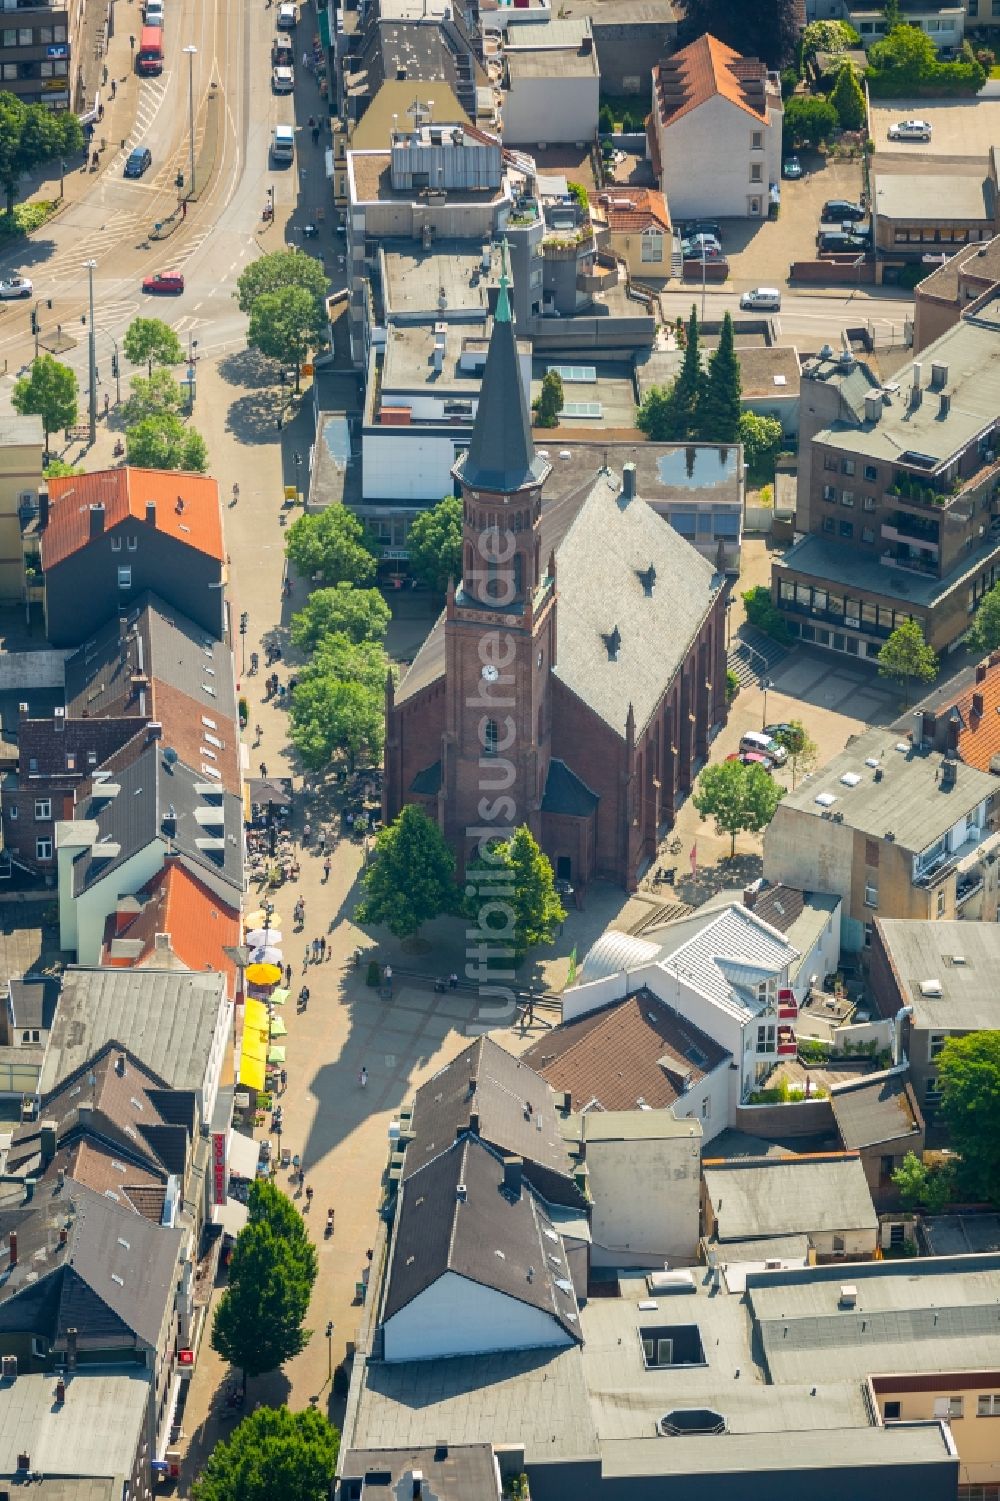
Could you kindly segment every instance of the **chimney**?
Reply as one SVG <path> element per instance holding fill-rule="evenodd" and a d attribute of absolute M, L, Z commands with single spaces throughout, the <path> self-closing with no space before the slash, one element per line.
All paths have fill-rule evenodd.
<path fill-rule="evenodd" d="M 18 1257 L 18 1253 L 17 1232 L 12 1230 L 9 1236 L 9 1267 L 12 1268 L 17 1265 Z"/>
<path fill-rule="evenodd" d="M 105 527 L 105 508 L 102 502 L 90 504 L 89 511 L 89 536 L 93 539 L 103 534 Z"/>
<path fill-rule="evenodd" d="M 67 1369 L 71 1371 L 76 1369 L 77 1361 L 77 1346 L 78 1332 L 76 1327 L 68 1327 L 66 1331 L 66 1363 Z"/>
<path fill-rule="evenodd" d="M 913 366 L 913 376 L 910 394 L 910 406 L 914 408 L 919 407 L 922 397 L 921 387 L 920 384 L 922 372 L 922 366 L 920 362 L 915 362 Z"/>
<path fill-rule="evenodd" d="M 882 408 L 882 399 L 880 393 L 867 393 L 864 399 L 865 422 L 878 423 Z"/>
<path fill-rule="evenodd" d="M 39 527 L 43 530 L 47 527 L 49 519 L 49 512 L 50 502 L 47 490 L 42 490 L 39 494 Z"/>
<path fill-rule="evenodd" d="M 154 935 L 154 951 L 157 953 L 164 953 L 169 952 L 171 945 L 171 936 L 169 932 L 156 932 Z"/>
<path fill-rule="evenodd" d="M 55 1393 L 55 1400 L 58 1405 L 64 1404 L 66 1396 L 66 1384 L 64 1379 L 60 1377 L 56 1382 Z"/>
<path fill-rule="evenodd" d="M 477 1079 L 475 1075 L 469 1077 L 468 1092 L 468 1096 L 471 1100 L 475 1095 L 477 1090 Z"/>
<path fill-rule="evenodd" d="M 989 661 L 985 660 L 977 664 L 975 671 L 975 680 L 977 684 L 982 683 L 986 679 L 990 665 Z"/>
<path fill-rule="evenodd" d="M 635 500 L 636 494 L 636 466 L 632 461 L 623 465 L 622 476 L 622 496 L 625 501 Z"/>
<path fill-rule="evenodd" d="M 952 709 L 948 716 L 946 749 L 949 754 L 957 754 L 959 736 L 962 725 L 961 718 L 956 709 Z"/>
<path fill-rule="evenodd" d="M 521 1197 L 523 1158 L 515 1156 L 504 1156 L 503 1161 L 503 1185 L 504 1193 L 516 1201 Z"/>
<path fill-rule="evenodd" d="M 974 692 L 972 698 L 972 712 L 977 716 L 981 717 L 984 713 L 985 706 L 984 701 L 984 696 L 982 692 Z"/>
<path fill-rule="evenodd" d="M 750 910 L 754 909 L 758 893 L 756 884 L 744 887 L 743 896 L 743 904 L 746 909 Z"/>
<path fill-rule="evenodd" d="M 933 361 L 931 365 L 931 388 L 937 390 L 942 390 L 948 381 L 949 368 L 947 363 L 942 361 Z"/>
<path fill-rule="evenodd" d="M 480 1117 L 478 1111 L 474 1111 L 470 1113 L 468 1125 L 468 1130 L 470 1134 L 478 1136 L 480 1128 Z"/>
<path fill-rule="evenodd" d="M 950 410 L 951 394 L 944 391 L 939 392 L 939 415 L 942 419 L 948 417 Z"/>
<path fill-rule="evenodd" d="M 593 39 L 592 35 L 585 35 L 582 40 L 580 50 L 580 55 L 587 56 L 591 54 L 593 50 Z"/>
<path fill-rule="evenodd" d="M 120 1078 L 124 1078 L 126 1074 L 126 1055 L 123 1053 L 118 1053 L 115 1059 L 115 1073 Z"/>
<path fill-rule="evenodd" d="M 155 528 L 156 524 L 156 502 L 152 500 L 147 500 L 145 507 L 145 518 L 148 525 Z"/>
<path fill-rule="evenodd" d="M 422 1472 L 415 1469 L 412 1473 L 412 1495 L 413 1501 L 419 1501 L 422 1495 L 423 1477 Z"/>
<path fill-rule="evenodd" d="M 51 1119 L 41 1121 L 39 1130 L 40 1138 L 40 1153 L 42 1165 L 46 1166 L 53 1160 L 56 1151 L 57 1129 L 57 1122 Z"/>
<path fill-rule="evenodd" d="M 159 741 L 162 737 L 163 730 L 162 723 L 157 721 L 150 721 L 146 727 L 146 738 L 147 744 Z"/>

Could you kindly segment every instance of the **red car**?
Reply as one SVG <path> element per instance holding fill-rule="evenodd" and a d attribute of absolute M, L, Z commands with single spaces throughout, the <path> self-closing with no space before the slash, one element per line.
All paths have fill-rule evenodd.
<path fill-rule="evenodd" d="M 184 277 L 181 272 L 173 270 L 159 272 L 144 279 L 142 283 L 142 290 L 147 293 L 182 294 L 185 287 Z"/>
<path fill-rule="evenodd" d="M 745 751 L 731 753 L 725 758 L 728 762 L 737 760 L 746 765 L 760 765 L 769 773 L 773 767 L 773 762 L 768 756 L 758 752 Z"/>

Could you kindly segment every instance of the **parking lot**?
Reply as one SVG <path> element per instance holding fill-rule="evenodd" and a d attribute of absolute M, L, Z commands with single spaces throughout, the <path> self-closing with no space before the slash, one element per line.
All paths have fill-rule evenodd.
<path fill-rule="evenodd" d="M 730 266 L 729 289 L 739 292 L 758 285 L 782 285 L 787 282 L 789 266 L 794 261 L 816 258 L 816 235 L 823 203 L 830 198 L 843 198 L 857 201 L 861 193 L 862 177 L 860 161 L 830 162 L 816 152 L 800 152 L 799 158 L 805 170 L 803 177 L 796 181 L 783 181 L 781 185 L 781 211 L 777 220 L 755 221 L 730 219 L 721 222 L 723 249 Z"/>
<path fill-rule="evenodd" d="M 1000 98 L 978 97 L 935 102 L 924 99 L 913 100 L 901 99 L 872 106 L 870 125 L 876 151 L 880 154 L 929 155 L 944 157 L 978 157 L 985 160 L 990 149 L 1000 138 Z M 932 126 L 931 142 L 889 141 L 887 132 L 891 124 L 909 118 L 927 120 Z"/>

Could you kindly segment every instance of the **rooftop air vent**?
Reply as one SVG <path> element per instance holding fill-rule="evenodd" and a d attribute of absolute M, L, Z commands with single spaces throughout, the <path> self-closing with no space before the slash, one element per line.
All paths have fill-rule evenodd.
<path fill-rule="evenodd" d="M 687 1409 L 673 1409 L 661 1417 L 657 1424 L 658 1432 L 663 1436 L 719 1435 L 727 1431 L 727 1420 L 715 1410 L 695 1408 Z"/>
<path fill-rule="evenodd" d="M 840 1289 L 839 1306 L 844 1309 L 857 1307 L 857 1286 L 850 1284 L 843 1284 Z"/>
<path fill-rule="evenodd" d="M 942 996 L 942 988 L 940 980 L 932 978 L 924 980 L 919 983 L 919 989 L 922 995 L 929 997 L 938 997 Z"/>

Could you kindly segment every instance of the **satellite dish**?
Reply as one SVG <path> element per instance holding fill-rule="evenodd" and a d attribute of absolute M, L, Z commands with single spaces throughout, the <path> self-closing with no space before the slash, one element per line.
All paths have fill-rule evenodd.
<path fill-rule="evenodd" d="M 168 746 L 163 749 L 163 760 L 170 767 L 178 761 L 178 752 L 172 747 Z"/>

